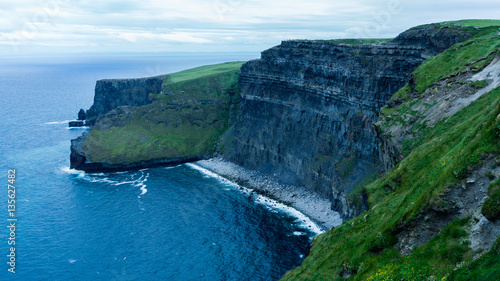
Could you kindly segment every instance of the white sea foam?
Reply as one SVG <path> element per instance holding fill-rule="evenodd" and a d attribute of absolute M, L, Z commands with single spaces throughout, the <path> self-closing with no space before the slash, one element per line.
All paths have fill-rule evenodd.
<path fill-rule="evenodd" d="M 65 166 L 60 168 L 60 172 L 63 173 L 72 175 L 76 175 L 79 178 L 84 178 L 85 176 L 85 172 L 80 170 L 72 169 L 69 167 Z"/>
<path fill-rule="evenodd" d="M 89 174 L 89 181 L 95 183 L 104 183 L 113 184 L 117 182 L 112 180 L 111 180 L 108 178 L 102 178 L 96 177 L 92 175 L 91 177 Z"/>
<path fill-rule="evenodd" d="M 70 130 L 77 130 L 86 129 L 84 130 L 91 128 L 87 126 L 75 127 L 71 127 L 67 126 L 69 127 L 65 127 L 65 129 Z"/>
<path fill-rule="evenodd" d="M 148 180 L 149 174 L 148 172 L 145 176 L 143 171 L 147 170 L 145 168 L 144 170 L 140 170 L 142 174 L 140 178 L 136 180 L 134 185 L 138 187 L 140 187 L 141 193 L 142 194 L 138 195 L 138 198 L 141 198 L 141 196 L 147 193 L 147 188 L 146 190 L 147 185 L 144 183 Z"/>
<path fill-rule="evenodd" d="M 73 120 L 65 120 L 63 121 L 57 121 L 42 123 L 45 125 L 52 125 L 67 124 L 71 121 L 75 121 Z"/>
<path fill-rule="evenodd" d="M 320 234 L 324 232 L 321 228 L 308 217 L 301 212 L 291 207 L 284 204 L 258 194 L 256 201 L 257 202 L 263 205 L 273 209 L 277 209 L 284 212 L 293 217 L 297 218 L 296 222 L 302 227 L 316 234 Z"/>
<path fill-rule="evenodd" d="M 291 216 L 296 218 L 296 222 L 303 228 L 307 229 L 311 232 L 315 234 L 320 234 L 325 232 L 321 228 L 308 217 L 299 211 L 291 207 L 270 198 L 266 197 L 262 195 L 258 195 L 253 198 L 255 198 L 255 202 L 262 205 L 266 207 L 272 211 L 280 211 L 285 213 Z M 250 195 L 254 194 L 252 189 L 247 188 L 239 185 L 219 175 L 197 165 L 192 163 L 185 164 L 189 167 L 199 171 L 207 176 L 215 178 L 227 185 L 239 189 L 244 195 Z"/>
<path fill-rule="evenodd" d="M 141 193 L 139 196 L 139 197 L 147 193 L 146 185 L 143 185 L 140 187 Z"/>
<path fill-rule="evenodd" d="M 66 166 L 62 167 L 61 166 L 60 171 L 62 171 L 64 173 L 72 174 L 76 174 L 85 173 L 82 171 L 69 168 L 71 167 Z"/>
<path fill-rule="evenodd" d="M 170 166 L 164 167 L 164 169 L 171 169 L 176 168 L 182 165 L 181 163 L 180 165 Z"/>
<path fill-rule="evenodd" d="M 83 171 L 79 170 L 71 169 L 68 167 L 61 167 L 61 172 L 69 174 L 74 175 L 78 178 L 94 183 L 107 183 L 115 185 L 116 184 L 120 182 L 113 181 L 106 177 L 104 177 L 105 175 L 104 173 L 94 174 L 88 174 Z"/>
<path fill-rule="evenodd" d="M 117 182 L 113 184 L 114 186 L 118 186 L 126 184 L 134 184 L 137 182 L 135 181 L 123 181 L 121 182 Z"/>
<path fill-rule="evenodd" d="M 139 197 L 147 193 L 147 188 L 146 190 L 147 185 L 145 184 L 149 177 L 149 173 L 145 175 L 142 169 L 141 171 L 141 175 L 138 179 L 134 180 L 126 181 L 119 181 L 113 180 L 108 177 L 104 173 L 92 174 L 87 174 L 83 171 L 72 169 L 68 167 L 61 167 L 61 171 L 68 174 L 75 175 L 80 178 L 93 183 L 106 183 L 114 186 L 118 186 L 128 184 L 139 188 L 141 192 Z"/>

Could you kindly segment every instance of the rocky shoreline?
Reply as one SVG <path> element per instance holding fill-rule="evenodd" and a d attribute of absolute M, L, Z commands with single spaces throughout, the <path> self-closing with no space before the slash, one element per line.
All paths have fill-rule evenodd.
<path fill-rule="evenodd" d="M 315 193 L 308 191 L 301 187 L 281 184 L 257 171 L 248 169 L 230 162 L 226 161 L 219 157 L 206 160 L 202 160 L 192 163 L 198 166 L 208 170 L 243 186 L 250 188 L 256 192 L 262 194 L 267 197 L 280 201 L 287 205 L 292 207 L 307 216 L 320 226 L 324 230 L 328 230 L 341 224 L 342 220 L 339 214 L 331 209 L 331 202 L 326 198 L 324 198 Z"/>

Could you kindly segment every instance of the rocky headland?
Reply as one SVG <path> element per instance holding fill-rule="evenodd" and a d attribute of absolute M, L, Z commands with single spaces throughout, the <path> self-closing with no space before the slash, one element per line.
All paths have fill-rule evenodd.
<path fill-rule="evenodd" d="M 98 81 L 93 106 L 85 112 L 86 123 L 92 125 L 90 132 L 73 141 L 71 147 L 71 167 L 89 172 L 115 171 L 196 161 L 201 166 L 293 206 L 313 218 L 327 229 L 345 222 L 315 239 L 311 253 L 302 266 L 286 275 L 289 280 L 352 278 L 359 280 L 381 276 L 400 276 L 408 259 L 415 266 L 425 271 L 425 278 L 448 276 L 457 263 L 488 259 L 500 230 L 497 220 L 500 216 L 498 179 L 499 175 L 498 87 L 500 83 L 498 28 L 479 27 L 458 23 L 441 23 L 415 27 L 386 42 L 382 41 L 372 44 L 367 40 L 290 40 L 263 52 L 260 59 L 241 64 L 219 65 L 184 73 L 142 79 Z M 432 252 L 433 247 L 448 249 L 448 253 Z M 458 257 L 452 258 L 448 247 L 452 247 Z M 466 245 L 464 236 L 469 238 L 472 248 Z"/>

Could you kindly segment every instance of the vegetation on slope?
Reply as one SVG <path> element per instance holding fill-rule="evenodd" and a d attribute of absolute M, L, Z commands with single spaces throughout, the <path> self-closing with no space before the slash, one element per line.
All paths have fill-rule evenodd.
<path fill-rule="evenodd" d="M 495 181 L 497 182 L 490 184 L 488 192 L 489 198 L 487 198 L 482 208 L 482 214 L 488 219 L 494 221 L 500 219 L 500 180 Z"/>
<path fill-rule="evenodd" d="M 490 251 L 478 259 L 470 263 L 463 266 L 456 270 L 451 272 L 447 280 L 465 281 L 476 280 L 486 281 L 484 280 L 497 280 L 500 275 L 500 238 L 498 238 Z"/>
<path fill-rule="evenodd" d="M 417 69 L 413 74 L 415 86 L 414 89 L 419 93 L 423 93 L 426 89 L 437 81 L 444 78 L 461 72 L 467 69 L 478 70 L 489 64 L 493 59 L 500 47 L 500 41 L 498 37 L 498 27 L 489 27 L 481 30 L 473 39 L 457 44 L 450 48 L 440 55 L 430 58 L 424 62 L 424 66 Z"/>
<path fill-rule="evenodd" d="M 438 23 L 439 24 L 444 25 L 448 25 L 453 24 L 465 26 L 481 27 L 500 26 L 500 20 L 495 20 L 489 19 L 491 20 L 485 19 L 469 19 L 467 20 L 461 20 L 448 22 Z"/>
<path fill-rule="evenodd" d="M 237 104 L 239 95 L 238 79 L 241 62 L 236 62 L 202 67 L 167 75 L 163 90 L 164 94 L 150 96 L 155 100 L 151 104 L 135 108 L 119 108 L 100 118 L 90 132 L 82 148 L 93 162 L 103 162 L 111 164 L 132 163 L 157 159 L 195 157 L 209 154 L 215 152 L 219 138 L 227 129 L 230 122 L 231 107 Z"/>
<path fill-rule="evenodd" d="M 219 64 L 203 66 L 174 73 L 166 75 L 165 79 L 168 84 L 182 82 L 190 80 L 198 79 L 199 78 L 212 76 L 224 73 L 233 71 L 237 69 L 240 69 L 244 62 L 228 62 Z"/>
<path fill-rule="evenodd" d="M 405 159 L 383 177 L 364 187 L 368 197 L 369 211 L 315 238 L 310 254 L 301 266 L 285 275 L 283 280 L 333 280 L 347 278 L 351 280 L 455 280 L 477 280 L 484 277 L 493 276 L 499 272 L 498 257 L 498 241 L 489 253 L 472 263 L 474 253 L 469 249 L 468 235 L 469 221 L 474 218 L 467 217 L 453 221 L 423 247 L 414 247 L 411 254 L 402 257 L 394 246 L 397 242 L 396 234 L 415 219 L 421 211 L 446 205 L 443 195 L 464 180 L 468 172 L 468 168 L 478 164 L 484 155 L 498 155 L 500 151 L 500 87 L 483 96 L 451 117 L 440 121 L 432 128 L 426 129 L 418 143 L 413 147 Z M 479 67 L 470 62 L 485 61 L 500 48 L 500 39 L 496 34 L 499 28 L 486 28 L 466 42 L 457 44 L 441 55 L 435 57 L 425 63 L 414 72 L 414 87 L 422 92 L 440 79 L 451 75 L 466 68 Z M 396 94 L 402 96 L 408 89 L 408 85 Z"/>
<path fill-rule="evenodd" d="M 347 38 L 343 39 L 321 40 L 293 40 L 291 41 L 315 42 L 336 43 L 340 44 L 357 45 L 384 45 L 394 39 L 392 38 L 358 38 L 356 39 Z"/>

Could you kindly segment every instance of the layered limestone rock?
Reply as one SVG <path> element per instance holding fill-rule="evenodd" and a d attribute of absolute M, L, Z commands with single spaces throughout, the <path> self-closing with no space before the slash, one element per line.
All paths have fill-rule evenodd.
<path fill-rule="evenodd" d="M 429 25 L 419 26 L 410 29 L 402 33 L 389 43 L 389 45 L 397 45 L 416 46 L 424 48 L 423 56 L 430 57 L 440 53 L 444 51 L 454 44 L 464 41 L 472 36 L 470 29 L 475 27 L 467 27 L 456 24 L 452 24 L 437 26 L 434 23 Z"/>
<path fill-rule="evenodd" d="M 333 209 L 339 212 L 345 220 L 358 215 L 366 206 L 361 186 L 375 176 L 379 162 L 378 137 L 372 125 L 376 120 L 379 110 L 396 91 L 408 82 L 410 74 L 429 56 L 469 36 L 460 30 L 450 31 L 449 36 L 441 36 L 441 32 L 432 32 L 425 27 L 421 33 L 412 30 L 386 45 L 349 45 L 326 41 L 285 41 L 280 45 L 263 52 L 260 60 L 251 61 L 243 65 L 240 77 L 242 96 L 240 113 L 234 127 L 233 148 L 226 153 L 226 158 L 248 168 L 257 169 L 276 177 L 284 183 L 298 185 L 331 199 Z"/>
<path fill-rule="evenodd" d="M 251 61 L 243 65 L 239 81 L 241 89 L 241 107 L 232 130 L 228 131 L 220 144 L 225 158 L 245 167 L 262 171 L 284 183 L 303 187 L 331 200 L 333 209 L 339 212 L 346 219 L 356 216 L 366 208 L 366 200 L 361 187 L 374 178 L 379 167 L 379 145 L 381 136 L 372 128 L 380 109 L 395 92 L 408 82 L 410 74 L 427 58 L 470 36 L 468 32 L 457 28 L 444 28 L 435 26 L 425 26 L 411 29 L 385 45 L 353 45 L 337 43 L 330 41 L 285 41 L 280 45 L 263 52 L 260 60 Z M 116 80 L 102 80 L 97 82 L 93 106 L 86 113 L 87 123 L 93 125 L 96 119 L 121 106 L 139 107 L 149 105 L 151 94 L 161 94 L 165 76 L 147 78 Z M 97 153 L 89 153 L 85 159 L 74 156 L 72 163 L 85 163 Z M 87 147 L 76 140 L 73 146 L 76 152 Z M 139 164 L 143 159 L 139 157 L 133 161 Z M 223 110 L 230 112 L 233 106 L 229 106 Z M 148 118 L 156 119 L 153 111 Z M 162 137 L 157 139 L 168 142 L 167 138 Z M 232 118 L 226 124 L 232 124 Z"/>

